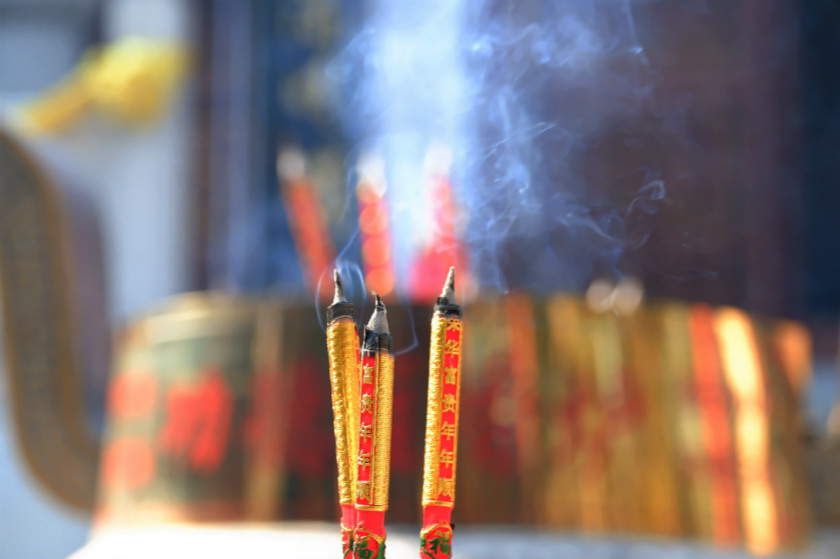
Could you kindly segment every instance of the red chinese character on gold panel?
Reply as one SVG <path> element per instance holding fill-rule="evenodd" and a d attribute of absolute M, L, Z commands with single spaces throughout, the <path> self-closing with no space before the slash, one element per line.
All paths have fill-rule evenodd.
<path fill-rule="evenodd" d="M 292 387 L 286 398 L 289 403 L 289 420 L 292 428 L 288 429 L 287 450 L 287 462 L 290 473 L 296 477 L 310 479 L 320 479 L 327 475 L 335 465 L 334 445 L 332 440 L 332 417 L 330 399 L 330 387 L 328 375 L 311 374 L 322 367 L 321 363 L 308 355 L 291 364 Z M 301 499 L 299 506 L 313 504 L 313 499 Z M 303 509 L 297 508 L 295 514 L 304 514 Z"/>
<path fill-rule="evenodd" d="M 288 424 L 288 387 L 283 375 L 277 371 L 269 371 L 256 374 L 252 382 L 251 399 L 252 403 L 243 425 L 245 445 L 259 463 L 267 467 L 279 467 L 283 461 L 285 444 L 285 429 Z"/>
<path fill-rule="evenodd" d="M 216 370 L 203 376 L 198 385 L 174 385 L 166 395 L 167 407 L 166 422 L 160 437 L 160 444 L 165 453 L 179 459 L 186 460 L 193 470 L 212 474 L 221 466 L 227 449 L 233 412 L 233 396 L 222 374 Z"/>
<path fill-rule="evenodd" d="M 102 459 L 102 480 L 106 487 L 119 489 L 130 490 L 139 489 L 147 485 L 155 475 L 155 461 L 154 454 L 149 441 L 137 438 L 126 438 L 116 440 L 110 443 L 104 451 Z"/>
<path fill-rule="evenodd" d="M 137 371 L 126 371 L 117 376 L 111 383 L 108 395 L 108 410 L 111 417 L 128 420 L 141 419 L 149 416 L 155 407 L 157 395 L 157 382 L 154 376 L 146 371 L 139 370 Z"/>

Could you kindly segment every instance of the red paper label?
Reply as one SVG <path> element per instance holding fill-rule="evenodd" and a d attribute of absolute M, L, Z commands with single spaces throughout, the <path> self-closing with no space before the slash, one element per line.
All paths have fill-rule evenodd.
<path fill-rule="evenodd" d="M 440 440 L 438 484 L 437 493 L 437 501 L 445 503 L 454 503 L 456 457 L 457 449 L 457 443 L 459 384 L 462 324 L 459 320 L 449 320 L 445 331 L 444 348 Z"/>
<path fill-rule="evenodd" d="M 357 459 L 358 474 L 357 479 L 356 501 L 358 505 L 369 506 L 374 504 L 374 489 L 372 485 L 372 468 L 375 450 L 373 444 L 374 419 L 376 408 L 376 395 L 375 388 L 377 379 L 376 360 L 374 355 L 364 355 L 362 359 L 362 365 L 360 373 L 360 406 L 359 453 Z"/>

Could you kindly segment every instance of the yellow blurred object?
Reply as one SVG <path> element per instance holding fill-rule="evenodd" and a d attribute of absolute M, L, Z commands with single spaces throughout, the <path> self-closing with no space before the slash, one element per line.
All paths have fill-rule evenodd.
<path fill-rule="evenodd" d="M 75 71 L 67 78 L 34 101 L 22 107 L 22 125 L 25 132 L 36 135 L 42 135 L 60 132 L 75 123 L 93 107 L 128 124 L 141 124 L 154 121 L 162 115 L 178 86 L 183 82 L 189 67 L 189 52 L 185 46 L 140 38 L 128 38 L 106 46 L 89 50 L 84 56 Z"/>
<path fill-rule="evenodd" d="M 743 520 L 747 550 L 757 555 L 766 556 L 776 552 L 779 546 L 778 530 L 774 523 L 778 517 L 768 459 L 771 443 L 765 374 L 755 341 L 755 336 L 750 318 L 742 311 L 732 308 L 723 308 L 717 312 L 716 331 L 720 347 L 725 379 L 733 399 L 735 436 L 743 504 Z"/>

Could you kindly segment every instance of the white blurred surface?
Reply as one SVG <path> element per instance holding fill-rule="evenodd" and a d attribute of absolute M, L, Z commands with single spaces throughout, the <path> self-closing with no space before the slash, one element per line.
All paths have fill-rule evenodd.
<path fill-rule="evenodd" d="M 281 558 L 334 559 L 341 556 L 337 525 L 321 523 L 286 523 L 281 525 L 247 526 L 236 528 L 221 526 L 214 527 L 162 526 L 135 530 L 111 531 L 95 536 L 89 544 L 69 559 L 133 559 L 191 557 L 206 559 L 274 559 Z M 634 538 L 586 538 L 575 535 L 515 529 L 502 526 L 490 526 L 481 528 L 457 528 L 453 542 L 453 559 L 728 559 L 737 559 L 751 557 L 741 552 L 716 550 L 705 546 L 663 540 L 659 541 Z M 419 530 L 403 526 L 390 528 L 386 544 L 387 559 L 416 559 L 419 554 Z M 835 558 L 836 554 L 807 554 L 808 558 Z"/>

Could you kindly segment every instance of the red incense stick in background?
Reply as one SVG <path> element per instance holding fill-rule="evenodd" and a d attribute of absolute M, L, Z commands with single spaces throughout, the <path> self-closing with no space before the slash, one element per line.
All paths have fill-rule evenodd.
<path fill-rule="evenodd" d="M 328 268 L 335 257 L 335 253 L 326 218 L 316 185 L 306 174 L 306 160 L 304 154 L 296 148 L 285 148 L 278 152 L 276 163 L 280 189 L 286 210 L 290 229 L 295 245 L 306 285 L 314 291 L 323 272 Z"/>
<path fill-rule="evenodd" d="M 343 555 L 348 556 L 352 551 L 352 536 L 355 525 L 355 511 L 354 504 L 357 469 L 356 459 L 359 437 L 359 342 L 354 315 L 354 307 L 345 298 L 339 272 L 334 270 L 335 290 L 334 300 L 327 310 L 327 337 L 331 390 L 338 471 L 338 490 L 342 516 L 341 520 Z"/>
<path fill-rule="evenodd" d="M 389 330 L 385 306 L 379 295 L 375 294 L 375 309 L 366 327 L 361 355 L 359 446 L 358 444 L 356 495 L 356 523 L 353 540 L 354 557 L 361 559 L 383 559 L 385 555 L 385 541 L 386 535 L 384 519 L 388 504 L 394 369 L 394 359 L 392 355 L 392 340 Z"/>
<path fill-rule="evenodd" d="M 452 535 L 451 514 L 454 505 L 458 428 L 458 405 L 460 394 L 461 351 L 462 329 L 461 308 L 455 302 L 454 289 L 455 269 L 451 267 L 443 290 L 436 303 L 432 320 L 426 428 L 422 501 L 423 507 L 423 527 L 421 531 L 421 558 L 450 559 Z"/>
<path fill-rule="evenodd" d="M 384 164 L 381 158 L 373 155 L 365 155 L 359 161 L 359 181 L 357 185 L 357 195 L 359 211 L 359 225 L 361 241 L 361 252 L 366 284 L 368 288 L 387 299 L 395 290 L 395 281 L 390 230 L 390 219 L 387 201 L 385 197 L 386 187 Z"/>
<path fill-rule="evenodd" d="M 456 205 L 453 193 L 451 174 L 452 153 L 450 149 L 439 145 L 434 145 L 428 149 L 424 165 L 423 193 L 426 200 L 426 206 L 429 214 L 422 232 L 423 238 L 410 271 L 409 281 L 411 298 L 416 301 L 427 300 L 437 294 L 439 287 L 439 281 L 449 267 L 455 265 L 459 270 L 459 282 L 463 294 L 468 279 L 464 274 L 466 258 L 464 247 L 459 237 L 461 232 L 458 227 L 460 208 Z"/>

